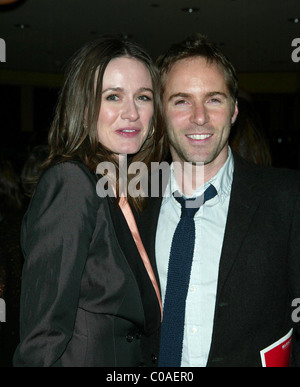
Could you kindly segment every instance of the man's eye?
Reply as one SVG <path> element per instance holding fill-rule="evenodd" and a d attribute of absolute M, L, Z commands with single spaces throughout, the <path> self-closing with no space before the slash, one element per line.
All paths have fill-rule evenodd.
<path fill-rule="evenodd" d="M 215 103 L 216 104 L 221 103 L 221 100 L 217 98 L 211 98 L 210 101 L 211 103 Z"/>

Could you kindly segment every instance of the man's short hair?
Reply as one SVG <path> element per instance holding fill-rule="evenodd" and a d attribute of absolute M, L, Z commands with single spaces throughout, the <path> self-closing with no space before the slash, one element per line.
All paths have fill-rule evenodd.
<path fill-rule="evenodd" d="M 164 91 L 166 76 L 176 62 L 184 59 L 196 57 L 201 57 L 205 58 L 209 64 L 214 63 L 218 65 L 223 69 L 225 76 L 225 80 L 231 97 L 234 102 L 237 100 L 238 92 L 238 82 L 235 69 L 234 67 L 228 59 L 214 43 L 208 41 L 206 36 L 197 34 L 186 38 L 186 39 L 178 43 L 172 44 L 165 54 L 161 55 L 157 60 L 157 64 L 160 70 L 161 77 Z"/>

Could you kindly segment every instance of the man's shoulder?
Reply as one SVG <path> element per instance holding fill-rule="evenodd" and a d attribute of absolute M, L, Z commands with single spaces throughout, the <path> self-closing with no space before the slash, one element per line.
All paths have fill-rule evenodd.
<path fill-rule="evenodd" d="M 267 166 L 255 164 L 249 162 L 236 155 L 234 156 L 235 170 L 235 174 L 241 179 L 246 181 L 248 180 L 254 183 L 260 184 L 264 184 L 266 187 L 277 186 L 279 185 L 287 187 L 300 187 L 300 171 L 295 169 L 281 168 L 276 167 L 272 166 Z"/>

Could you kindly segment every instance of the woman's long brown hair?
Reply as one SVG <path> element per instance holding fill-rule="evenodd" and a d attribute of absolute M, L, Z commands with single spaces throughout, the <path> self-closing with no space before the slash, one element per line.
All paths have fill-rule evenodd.
<path fill-rule="evenodd" d="M 108 64 L 112 59 L 125 56 L 134 58 L 142 62 L 150 72 L 154 94 L 154 112 L 150 126 L 149 135 L 138 153 L 131 155 L 128 164 L 137 161 L 145 163 L 149 172 L 151 162 L 159 162 L 164 158 L 166 151 L 166 146 L 163 132 L 164 128 L 161 107 L 159 74 L 149 55 L 140 47 L 136 43 L 112 37 L 103 37 L 92 42 L 88 43 L 72 57 L 66 72 L 66 78 L 59 97 L 53 122 L 50 130 L 48 139 L 50 154 L 44 165 L 44 169 L 56 163 L 77 159 L 84 163 L 90 171 L 95 172 L 98 164 L 105 161 L 113 163 L 119 172 L 118 164 L 114 154 L 100 143 L 97 136 L 97 123 L 101 102 L 103 74 Z M 131 205 L 137 210 L 142 210 L 146 199 L 142 197 L 131 197 L 128 192 L 128 199 Z M 130 175 L 127 179 L 129 183 L 134 176 Z"/>

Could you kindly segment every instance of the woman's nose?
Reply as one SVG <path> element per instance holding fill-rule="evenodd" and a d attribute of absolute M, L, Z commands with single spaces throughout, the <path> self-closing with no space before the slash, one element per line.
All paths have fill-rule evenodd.
<path fill-rule="evenodd" d="M 139 114 L 138 109 L 134 101 L 127 101 L 124 106 L 123 112 L 122 113 L 121 118 L 126 119 L 127 119 L 130 121 L 135 121 L 139 118 Z"/>

